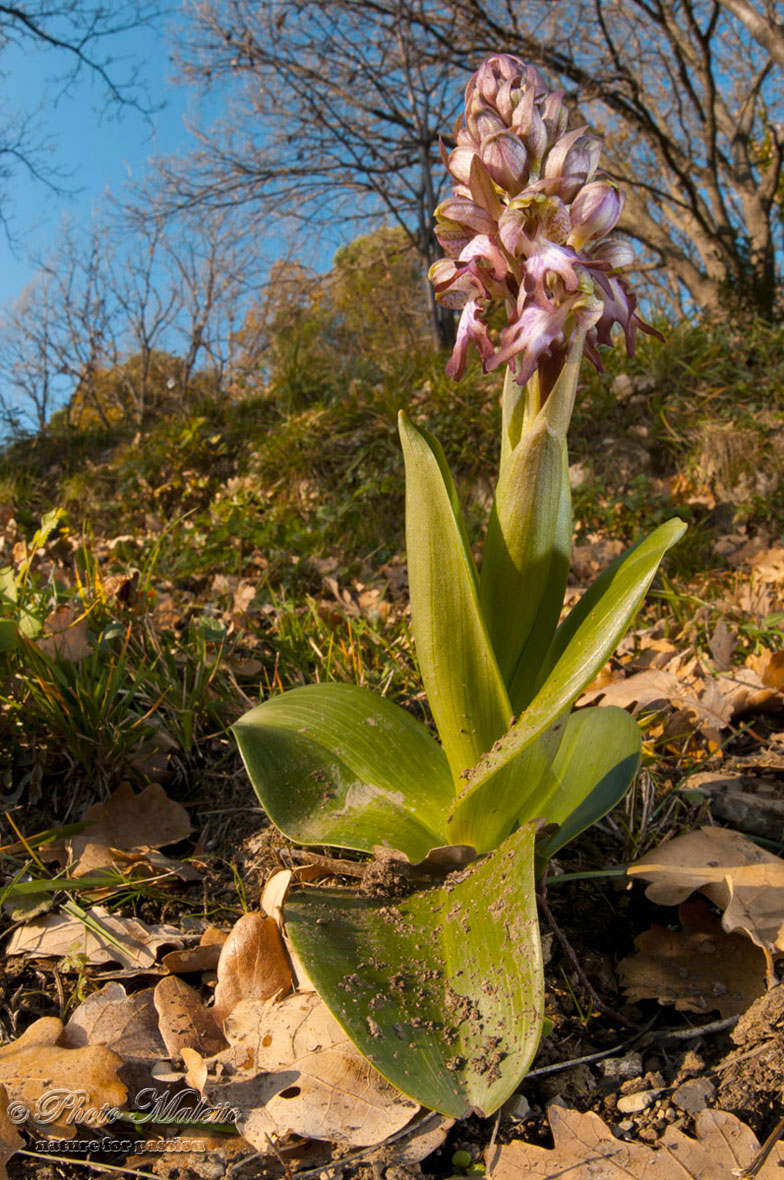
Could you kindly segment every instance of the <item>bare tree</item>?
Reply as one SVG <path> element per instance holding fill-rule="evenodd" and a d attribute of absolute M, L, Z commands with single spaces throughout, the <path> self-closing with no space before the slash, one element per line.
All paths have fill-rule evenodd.
<path fill-rule="evenodd" d="M 181 358 L 180 386 L 182 394 L 187 394 L 192 377 L 198 366 L 208 366 L 215 389 L 224 391 L 233 374 L 236 358 L 237 336 L 249 305 L 256 300 L 264 276 L 264 265 L 256 235 L 248 234 L 241 215 L 222 211 L 182 218 L 170 228 L 171 237 L 165 241 L 166 264 L 169 286 L 179 292 L 179 311 L 175 325 L 179 343 L 178 354 Z"/>
<path fill-rule="evenodd" d="M 12 4 L 0 3 L 0 81 L 7 81 L 8 70 L 3 68 L 3 52 L 15 48 L 25 55 L 39 51 L 46 51 L 52 58 L 54 72 L 47 97 L 47 105 L 54 103 L 71 89 L 81 77 L 88 76 L 97 86 L 101 114 L 111 116 L 129 107 L 145 113 L 149 111 L 138 66 L 130 65 L 122 49 L 122 37 L 131 30 L 159 20 L 163 9 L 158 0 L 115 0 L 109 5 L 94 0 L 20 0 Z M 47 138 L 41 126 L 40 112 L 16 108 L 7 101 L 0 110 L 0 223 L 9 232 L 8 191 L 14 176 L 20 171 L 60 190 L 67 178 L 47 163 Z"/>
<path fill-rule="evenodd" d="M 4 421 L 14 434 L 25 427 L 30 427 L 39 432 L 44 432 L 57 395 L 57 380 L 60 375 L 53 338 L 54 330 L 51 282 L 43 274 L 26 286 L 17 300 L 5 310 L 0 322 L 0 413 Z"/>
<path fill-rule="evenodd" d="M 310 253 L 310 240 L 331 221 L 354 226 L 357 234 L 384 220 L 401 225 L 425 262 L 432 262 L 440 253 L 432 231 L 432 210 L 445 191 L 447 177 L 438 157 L 438 136 L 452 126 L 461 100 L 452 65 L 427 53 L 427 13 L 436 6 L 433 0 L 419 0 L 417 21 L 398 0 L 375 3 L 335 0 L 327 5 L 311 0 L 189 0 L 189 23 L 178 33 L 177 51 L 183 76 L 207 96 L 214 91 L 227 95 L 226 113 L 216 124 L 198 127 L 199 150 L 185 161 L 173 161 L 168 168 L 170 201 L 176 209 L 197 206 L 221 209 L 245 202 L 268 230 L 272 218 L 292 220 L 304 254 Z M 434 335 L 442 343 L 452 339 L 454 317 L 429 298 Z"/>
<path fill-rule="evenodd" d="M 750 34 L 780 67 L 784 67 L 784 26 L 776 15 L 777 6 L 774 0 L 766 0 L 761 10 L 747 0 L 717 0 L 720 4 L 745 25 Z"/>
<path fill-rule="evenodd" d="M 9 426 L 28 422 L 42 431 L 53 409 L 60 408 L 76 424 L 91 420 L 107 427 L 120 418 L 141 426 L 149 414 L 187 400 L 199 372 L 202 386 L 218 392 L 230 384 L 239 328 L 262 282 L 262 260 L 254 241 L 246 236 L 237 218 L 210 216 L 175 223 L 127 209 L 103 219 L 86 232 L 65 226 L 53 255 L 43 261 L 36 279 L 0 322 L 0 410 Z"/>
<path fill-rule="evenodd" d="M 227 95 L 226 116 L 215 125 L 199 124 L 199 152 L 168 171 L 174 205 L 250 203 L 264 220 L 274 211 L 305 220 L 307 234 L 316 220 L 353 217 L 360 227 L 381 216 L 405 226 L 426 264 L 436 255 L 429 214 L 443 192 L 445 173 L 435 157 L 439 133 L 447 140 L 466 76 L 488 52 L 510 51 L 539 66 L 565 89 L 577 119 L 593 123 L 607 138 L 606 168 L 629 192 L 622 228 L 645 246 L 644 267 L 670 280 L 687 304 L 715 311 L 742 303 L 769 318 L 780 314 L 781 193 L 784 128 L 777 118 L 781 101 L 784 40 L 780 0 L 525 0 L 333 0 L 328 6 L 307 0 L 191 0 L 179 50 L 182 74 L 205 94 Z"/>

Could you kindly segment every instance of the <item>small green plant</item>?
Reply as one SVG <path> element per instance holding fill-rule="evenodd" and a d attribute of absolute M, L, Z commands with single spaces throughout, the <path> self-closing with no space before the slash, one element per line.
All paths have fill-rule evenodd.
<path fill-rule="evenodd" d="M 491 1113 L 514 1091 L 531 1062 L 543 1025 L 543 985 L 534 882 L 549 857 L 611 808 L 624 795 L 640 763 L 640 735 L 634 719 L 617 707 L 570 712 L 571 705 L 607 659 L 638 609 L 663 556 L 685 530 L 680 519 L 664 523 L 610 566 L 559 625 L 568 572 L 572 529 L 567 439 L 583 352 L 596 361 L 614 323 L 622 324 L 630 348 L 641 322 L 619 268 L 630 260 L 625 247 L 607 236 L 619 219 L 623 200 L 611 181 L 595 176 L 601 145 L 585 127 L 569 130 L 561 96 L 548 94 L 537 71 L 509 56 L 487 60 L 467 87 L 465 122 L 449 162 L 455 194 L 437 209 L 437 234 L 448 256 L 430 270 L 440 300 L 463 311 L 448 374 L 462 377 L 468 343 L 477 345 L 486 372 L 508 364 L 503 391 L 500 468 L 479 575 L 451 472 L 439 441 L 400 412 L 399 428 L 406 468 L 406 536 L 414 637 L 423 683 L 441 744 L 412 715 L 385 699 L 352 684 L 310 684 L 267 700 L 233 727 L 252 783 L 272 821 L 294 841 L 375 852 L 408 881 L 406 889 L 380 888 L 380 895 L 326 888 L 295 892 L 284 910 L 288 934 L 321 995 L 353 1041 L 394 1084 L 421 1103 L 454 1117 Z M 501 299 L 508 317 L 497 348 L 487 326 L 491 307 Z"/>

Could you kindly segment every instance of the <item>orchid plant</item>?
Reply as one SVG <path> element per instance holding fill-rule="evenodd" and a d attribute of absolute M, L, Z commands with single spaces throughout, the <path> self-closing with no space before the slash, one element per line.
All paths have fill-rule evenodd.
<path fill-rule="evenodd" d="M 543 1026 L 543 983 L 534 881 L 550 856 L 619 802 L 640 765 L 640 734 L 632 717 L 620 708 L 570 708 L 607 659 L 633 618 L 665 553 L 685 528 L 678 519 L 662 525 L 608 568 L 561 622 L 572 534 L 567 437 L 583 354 L 596 364 L 615 324 L 621 325 L 630 355 L 642 322 L 622 270 L 633 260 L 626 242 L 611 236 L 623 208 L 623 193 L 597 170 L 602 143 L 586 126 L 570 128 L 562 93 L 549 91 L 538 71 L 510 55 L 487 58 L 469 82 L 454 149 L 444 161 L 454 181 L 453 194 L 436 209 L 436 233 L 446 255 L 430 272 L 438 300 L 461 313 L 449 375 L 462 376 L 469 344 L 478 349 L 485 372 L 507 365 L 503 389 L 500 469 L 479 572 L 472 554 L 455 486 L 439 442 L 401 413 L 399 424 L 406 469 L 406 540 L 414 638 L 424 686 L 440 742 L 407 711 L 362 688 L 334 683 L 305 686 L 267 700 L 239 720 L 234 730 L 252 783 L 271 820 L 294 841 L 352 849 L 397 865 L 397 892 L 302 887 L 285 904 L 286 932 L 315 985 L 349 1036 L 380 1071 L 409 1096 L 447 1115 L 490 1114 L 514 1091 L 530 1064 Z M 497 342 L 488 317 L 499 302 L 507 311 Z"/>

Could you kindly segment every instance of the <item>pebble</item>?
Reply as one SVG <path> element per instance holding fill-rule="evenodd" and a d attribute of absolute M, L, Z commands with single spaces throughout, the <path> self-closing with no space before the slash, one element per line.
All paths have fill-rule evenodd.
<path fill-rule="evenodd" d="M 681 1110 L 687 1113 L 695 1115 L 705 1109 L 711 1102 L 715 1094 L 715 1088 L 712 1082 L 706 1078 L 694 1078 L 683 1083 L 672 1093 L 672 1102 Z"/>
<path fill-rule="evenodd" d="M 621 1057 L 609 1058 L 599 1064 L 605 1078 L 629 1079 L 639 1077 L 642 1073 L 642 1059 L 640 1054 L 633 1050 Z"/>
<path fill-rule="evenodd" d="M 625 1114 L 637 1113 L 652 1105 L 661 1091 L 657 1090 L 648 1090 L 642 1091 L 632 1094 L 623 1095 L 618 1098 L 617 1105 L 618 1110 Z"/>
<path fill-rule="evenodd" d="M 522 1121 L 529 1117 L 531 1110 L 530 1104 L 525 1096 L 521 1094 L 514 1094 L 503 1106 L 503 1113 L 515 1121 Z"/>

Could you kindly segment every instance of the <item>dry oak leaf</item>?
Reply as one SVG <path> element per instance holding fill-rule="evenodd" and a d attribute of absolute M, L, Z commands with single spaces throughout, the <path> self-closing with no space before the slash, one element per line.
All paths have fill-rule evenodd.
<path fill-rule="evenodd" d="M 676 932 L 658 925 L 636 937 L 635 944 L 639 953 L 621 960 L 617 968 L 628 1000 L 657 999 L 660 1004 L 674 1004 L 676 1010 L 702 1013 L 717 1009 L 724 1018 L 742 1014 L 766 989 L 767 963 L 765 953 L 741 934 L 724 932 L 718 917 L 703 898 L 695 898 L 680 907 L 679 916 L 684 929 Z"/>
<path fill-rule="evenodd" d="M 66 605 L 59 605 L 48 615 L 43 624 L 44 635 L 36 641 L 36 645 L 48 658 L 58 657 L 79 663 L 90 651 L 87 618 L 83 613 L 79 614 L 73 608 Z"/>
<path fill-rule="evenodd" d="M 136 919 L 128 919 L 111 915 L 105 908 L 97 906 L 88 911 L 88 916 L 96 926 L 105 932 L 105 937 L 76 917 L 64 914 L 48 914 L 14 930 L 9 941 L 6 953 L 10 955 L 22 954 L 46 958 L 75 958 L 83 956 L 87 963 L 95 964 L 113 962 L 130 969 L 146 970 L 156 965 L 156 952 L 162 945 L 181 946 L 183 941 L 182 933 L 174 927 L 164 925 L 149 926 Z"/>
<path fill-rule="evenodd" d="M 314 992 L 289 996 L 279 1002 L 248 1000 L 237 1005 L 226 1021 L 225 1029 L 230 1048 L 208 1063 L 219 1075 L 207 1081 L 203 1094 L 213 1105 L 228 1105 L 238 1111 L 237 1129 L 260 1151 L 268 1151 L 268 1138 L 281 1139 L 289 1133 L 356 1147 L 376 1145 L 404 1127 L 420 1108 L 397 1090 L 355 1049 L 323 1002 Z"/>
<path fill-rule="evenodd" d="M 19 1039 L 0 1048 L 0 1081 L 7 1089 L 14 1115 L 26 1108 L 32 1121 L 54 1137 L 73 1138 L 79 1123 L 97 1127 L 112 1119 L 111 1112 L 122 1106 L 126 1098 L 126 1088 L 117 1075 L 123 1059 L 103 1045 L 71 1049 L 57 1044 L 63 1032 L 62 1022 L 54 1017 L 45 1017 L 34 1022 Z"/>
<path fill-rule="evenodd" d="M 198 992 L 178 977 L 171 975 L 162 979 L 154 988 L 154 1002 L 158 1015 L 159 1029 L 170 1058 L 180 1058 L 183 1048 L 193 1049 L 205 1056 L 211 1056 L 224 1050 L 227 1043 L 216 1021 L 212 1011 L 204 1005 Z"/>
<path fill-rule="evenodd" d="M 733 1115 L 722 1111 L 704 1110 L 695 1117 L 696 1140 L 670 1126 L 654 1147 L 617 1139 L 599 1116 L 592 1113 L 583 1114 L 554 1104 L 547 1111 L 555 1142 L 552 1151 L 517 1140 L 505 1146 L 490 1148 L 486 1154 L 487 1180 L 649 1180 L 728 1180 L 750 1165 L 759 1151 L 759 1143 L 752 1131 Z M 784 1146 L 778 1142 L 756 1176 L 756 1180 L 780 1180 Z"/>
<path fill-rule="evenodd" d="M 629 866 L 626 874 L 650 881 L 645 895 L 654 902 L 663 905 L 679 905 L 695 891 L 701 892 L 723 911 L 722 927 L 728 934 L 740 929 L 768 954 L 784 950 L 784 860 L 761 848 L 739 833 L 727 829 L 707 826 L 667 841 Z"/>
<path fill-rule="evenodd" d="M 11 1119 L 8 1112 L 9 1096 L 5 1086 L 0 1085 L 0 1180 L 8 1180 L 6 1165 L 11 1156 L 18 1150 L 24 1147 L 25 1143 L 17 1128 L 17 1124 Z"/>
<path fill-rule="evenodd" d="M 67 840 L 66 847 L 74 864 L 71 875 L 75 876 L 84 875 L 103 865 L 110 865 L 114 862 L 113 849 L 125 853 L 143 853 L 187 838 L 192 829 L 187 812 L 182 805 L 170 799 L 159 784 L 152 784 L 137 794 L 129 782 L 122 782 L 106 802 L 94 804 L 85 811 L 81 819 L 92 823 L 89 829 Z"/>
<path fill-rule="evenodd" d="M 151 1064 L 166 1057 L 167 1051 L 158 1026 L 158 1015 L 153 1001 L 154 988 L 148 988 L 128 996 L 120 983 L 110 982 L 98 991 L 93 993 L 74 1010 L 59 1040 L 61 1047 L 80 1048 L 89 1045 L 103 1045 L 117 1053 L 123 1062 L 118 1075 L 128 1088 L 129 1094 L 136 1095 L 152 1084 Z"/>
<path fill-rule="evenodd" d="M 216 986 L 213 1011 L 218 1024 L 222 1025 L 229 1014 L 240 1001 L 253 999 L 267 1000 L 288 992 L 291 988 L 291 968 L 275 918 L 256 913 L 247 913 L 237 921 L 222 948 L 217 968 L 218 981 Z"/>
<path fill-rule="evenodd" d="M 208 927 L 202 934 L 198 945 L 171 952 L 163 956 L 162 965 L 173 974 L 186 974 L 202 972 L 214 972 L 219 962 L 222 948 L 227 940 L 229 932 L 215 927 Z"/>

